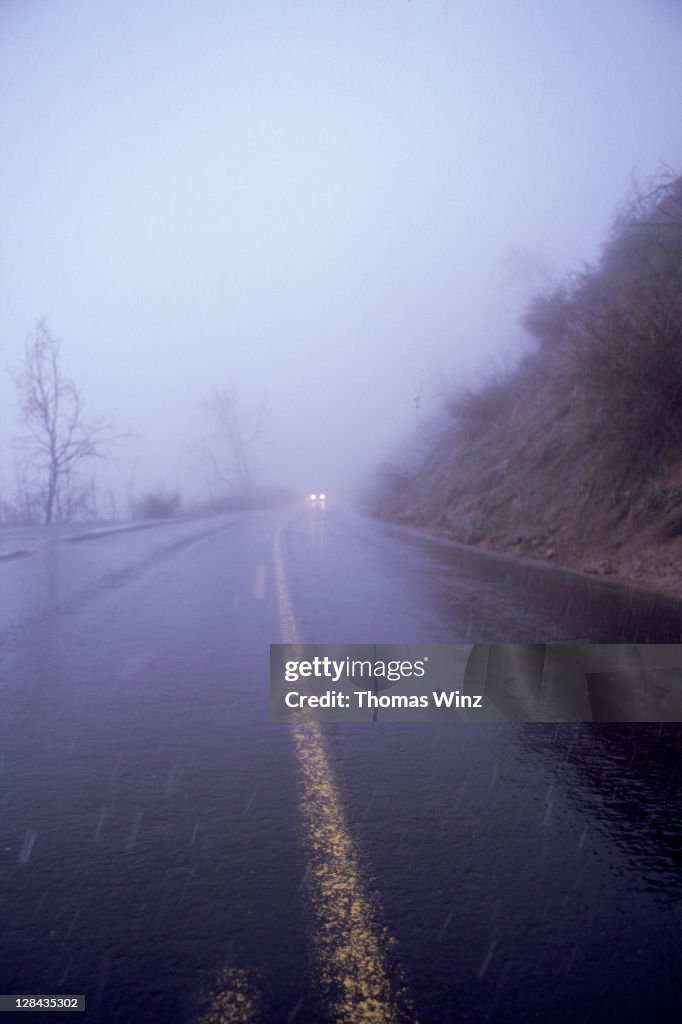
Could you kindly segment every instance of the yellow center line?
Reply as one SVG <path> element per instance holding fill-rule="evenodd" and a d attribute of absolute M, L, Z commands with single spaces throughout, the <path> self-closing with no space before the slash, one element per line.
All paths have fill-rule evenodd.
<path fill-rule="evenodd" d="M 395 941 L 379 923 L 380 909 L 377 901 L 369 897 L 361 865 L 361 857 L 350 830 L 344 805 L 332 768 L 323 731 L 317 721 L 298 718 L 292 725 L 294 745 L 301 781 L 301 807 L 305 845 L 309 860 L 305 884 L 310 900 L 316 928 L 313 940 L 314 955 L 321 998 L 333 1019 L 340 1024 L 391 1024 L 414 1021 L 414 1013 L 404 985 L 391 977 L 385 952 Z M 274 566 L 283 643 L 300 646 L 300 640 L 283 566 L 280 542 L 281 528 L 274 540 Z"/>

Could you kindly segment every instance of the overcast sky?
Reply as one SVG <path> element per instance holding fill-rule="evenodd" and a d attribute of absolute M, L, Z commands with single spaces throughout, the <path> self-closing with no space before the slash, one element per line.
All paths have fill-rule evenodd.
<path fill-rule="evenodd" d="M 201 487 L 192 448 L 207 428 L 201 404 L 216 386 L 234 390 L 247 417 L 263 405 L 266 443 L 259 457 L 265 474 L 307 489 L 344 490 L 432 405 L 445 385 L 470 380 L 475 370 L 519 344 L 518 314 L 529 290 L 542 282 L 542 267 L 557 275 L 595 260 L 617 204 L 629 190 L 633 173 L 646 180 L 665 163 L 682 170 L 682 19 L 676 4 L 662 0 L 452 0 L 185 0 L 0 0 L 0 433 L 4 489 L 13 487 L 12 437 L 19 428 L 10 373 L 18 368 L 25 338 L 42 316 L 62 345 L 64 366 L 84 391 L 88 411 L 139 435 L 120 449 L 116 481 L 126 487 L 135 466 L 135 487 Z"/>

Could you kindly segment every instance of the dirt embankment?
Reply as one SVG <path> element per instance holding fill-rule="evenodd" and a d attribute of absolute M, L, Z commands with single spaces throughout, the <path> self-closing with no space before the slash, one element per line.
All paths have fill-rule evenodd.
<path fill-rule="evenodd" d="M 394 480 L 372 511 L 385 518 L 485 549 L 539 560 L 591 574 L 607 577 L 682 599 L 682 464 L 669 471 L 664 477 L 639 483 L 623 495 L 596 471 L 589 450 L 551 461 L 552 436 L 545 435 L 544 442 L 517 447 L 510 455 L 479 445 L 433 453 L 427 464 L 411 479 Z"/>
<path fill-rule="evenodd" d="M 618 219 L 597 268 L 569 277 L 551 292 L 534 298 L 522 321 L 536 345 L 513 370 L 490 375 L 480 387 L 453 395 L 423 442 L 419 465 L 401 469 L 400 457 L 380 474 L 366 503 L 373 514 L 441 534 L 475 546 L 541 560 L 622 581 L 682 598 L 682 177 L 670 177 L 643 195 L 636 195 Z"/>

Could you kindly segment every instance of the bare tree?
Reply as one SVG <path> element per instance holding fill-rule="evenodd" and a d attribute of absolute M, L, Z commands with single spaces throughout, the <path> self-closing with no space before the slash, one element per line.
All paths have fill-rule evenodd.
<path fill-rule="evenodd" d="M 63 374 L 60 364 L 59 342 L 50 334 L 45 321 L 41 320 L 27 341 L 22 370 L 17 379 L 26 433 L 16 439 L 16 445 L 40 479 L 40 496 L 45 523 L 51 524 L 59 512 L 64 519 L 72 516 L 83 499 L 79 491 L 78 470 L 85 460 L 106 456 L 108 445 L 126 435 L 114 433 L 105 420 L 87 421 L 83 419 L 83 399 L 74 382 Z"/>
<path fill-rule="evenodd" d="M 202 439 L 198 453 L 200 459 L 208 468 L 211 477 L 233 494 L 243 498 L 251 496 L 254 483 L 254 468 L 253 449 L 262 436 L 263 406 L 255 416 L 247 417 L 240 412 L 234 393 L 225 389 L 214 391 L 204 406 L 214 427 L 212 439 Z"/>

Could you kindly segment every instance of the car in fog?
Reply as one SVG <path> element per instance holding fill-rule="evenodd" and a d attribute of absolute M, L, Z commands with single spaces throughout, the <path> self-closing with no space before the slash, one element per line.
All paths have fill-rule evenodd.
<path fill-rule="evenodd" d="M 319 493 L 311 493 L 308 500 L 311 507 L 316 507 L 320 508 L 325 507 L 327 497 L 325 492 L 321 492 Z"/>

